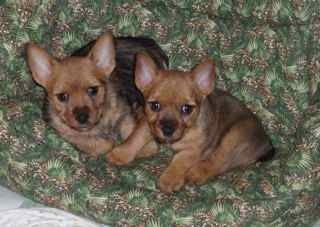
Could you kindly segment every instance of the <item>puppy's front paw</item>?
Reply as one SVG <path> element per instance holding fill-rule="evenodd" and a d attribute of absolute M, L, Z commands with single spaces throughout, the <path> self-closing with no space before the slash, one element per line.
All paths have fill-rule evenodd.
<path fill-rule="evenodd" d="M 159 147 L 157 143 L 153 141 L 147 144 L 141 149 L 137 155 L 138 158 L 143 158 L 151 156 L 159 152 Z"/>
<path fill-rule="evenodd" d="M 104 140 L 103 146 L 102 147 L 104 152 L 102 153 L 107 153 L 111 151 L 114 146 L 114 141 L 110 140 Z"/>
<path fill-rule="evenodd" d="M 158 184 L 161 191 L 165 193 L 171 193 L 175 191 L 178 191 L 184 184 L 184 178 L 183 176 L 179 176 L 164 172 L 160 177 Z"/>
<path fill-rule="evenodd" d="M 114 141 L 102 139 L 99 139 L 94 141 L 93 145 L 91 145 L 87 152 L 91 157 L 93 159 L 97 159 L 99 155 L 108 153 L 112 148 L 114 143 L 112 142 Z"/>
<path fill-rule="evenodd" d="M 111 163 L 115 165 L 119 165 L 119 166 L 123 165 L 127 165 L 128 164 L 134 160 L 134 154 L 133 156 L 131 151 L 130 153 L 130 149 L 125 148 L 127 147 L 117 146 L 119 147 L 115 147 L 112 151 L 107 154 L 107 160 Z"/>
<path fill-rule="evenodd" d="M 189 183 L 197 185 L 201 185 L 205 183 L 206 182 L 208 177 L 206 176 L 209 174 L 207 174 L 205 169 L 200 166 L 199 164 L 194 166 L 187 172 L 186 177 L 186 181 Z"/>

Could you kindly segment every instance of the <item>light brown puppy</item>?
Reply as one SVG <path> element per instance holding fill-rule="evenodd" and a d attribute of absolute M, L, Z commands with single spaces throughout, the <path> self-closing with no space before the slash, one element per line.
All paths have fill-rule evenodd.
<path fill-rule="evenodd" d="M 145 54 L 138 54 L 135 72 L 135 81 L 138 88 L 142 91 L 146 101 L 145 110 L 146 120 L 154 137 L 160 142 L 167 144 L 177 152 L 170 164 L 159 179 L 159 186 L 162 191 L 168 193 L 179 190 L 187 181 L 194 184 L 202 184 L 212 177 L 220 175 L 234 168 L 246 166 L 263 159 L 273 154 L 273 147 L 261 124 L 254 114 L 239 101 L 228 93 L 215 88 L 215 67 L 212 60 L 207 59 L 190 71 L 186 72 L 159 69 L 153 60 Z"/>
<path fill-rule="evenodd" d="M 120 38 L 114 39 L 111 33 L 107 33 L 80 50 L 74 55 L 60 60 L 51 56 L 43 49 L 32 43 L 27 44 L 27 60 L 34 80 L 46 90 L 48 105 L 48 113 L 51 124 L 59 133 L 63 137 L 79 149 L 94 157 L 111 150 L 118 138 L 127 139 L 134 129 L 139 119 L 139 107 L 143 104 L 141 100 L 142 95 L 135 87 L 133 80 L 135 54 L 139 51 L 147 51 L 158 63 L 159 67 L 166 66 L 167 58 L 153 40 L 144 38 Z M 155 141 L 146 146 L 147 153 L 157 149 Z"/>

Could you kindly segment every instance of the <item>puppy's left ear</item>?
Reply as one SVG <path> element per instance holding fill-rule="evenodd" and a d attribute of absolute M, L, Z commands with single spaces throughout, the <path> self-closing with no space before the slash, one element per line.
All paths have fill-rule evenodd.
<path fill-rule="evenodd" d="M 192 74 L 193 80 L 199 90 L 203 96 L 206 96 L 210 94 L 214 89 L 216 77 L 215 71 L 215 67 L 214 63 L 211 59 L 207 59 L 195 67 L 192 71 Z"/>
<path fill-rule="evenodd" d="M 116 55 L 114 40 L 113 35 L 109 32 L 108 32 L 103 35 L 97 39 L 95 44 L 92 48 L 88 55 L 98 69 L 106 76 L 110 76 L 115 67 L 116 63 L 115 61 Z"/>
<path fill-rule="evenodd" d="M 143 93 L 147 92 L 155 80 L 157 75 L 158 69 L 155 63 L 149 55 L 145 53 L 139 53 L 136 55 L 135 76 L 135 83 L 139 90 Z"/>

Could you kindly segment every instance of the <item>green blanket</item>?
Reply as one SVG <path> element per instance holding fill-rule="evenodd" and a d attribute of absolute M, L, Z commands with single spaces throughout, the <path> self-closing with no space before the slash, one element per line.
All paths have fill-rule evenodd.
<path fill-rule="evenodd" d="M 0 182 L 34 200 L 47 205 L 60 208 L 95 219 L 100 222 L 118 226 L 296 226 L 313 225 L 320 217 L 320 72 L 320 4 L 318 0 L 238 0 L 207 0 L 130 1 L 118 0 L 21 0 L 0 0 Z M 154 38 L 170 56 L 170 68 L 189 69 L 204 56 L 210 56 L 216 61 L 219 87 L 226 89 L 248 105 L 261 119 L 276 148 L 277 153 L 273 161 L 250 166 L 247 170 L 237 170 L 212 180 L 207 184 L 200 187 L 187 187 L 183 190 L 170 196 L 160 193 L 156 186 L 157 179 L 170 160 L 171 152 L 165 148 L 155 157 L 136 162 L 128 168 L 110 167 L 102 156 L 99 160 L 91 160 L 62 139 L 43 121 L 42 112 L 44 92 L 31 79 L 24 57 L 24 44 L 30 40 L 39 43 L 57 57 L 65 56 L 107 30 L 111 30 L 117 36 L 148 36 Z"/>

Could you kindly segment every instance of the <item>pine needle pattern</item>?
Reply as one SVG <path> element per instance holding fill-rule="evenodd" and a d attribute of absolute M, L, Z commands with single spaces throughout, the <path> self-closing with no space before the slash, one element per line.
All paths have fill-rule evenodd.
<path fill-rule="evenodd" d="M 213 0 L 203 1 L 185 0 L 151 1 L 85 0 L 25 0 L 21 1 L 0 0 L 0 182 L 34 200 L 47 205 L 64 209 L 115 226 L 310 226 L 320 218 L 320 151 L 320 5 L 318 1 L 263 0 L 251 1 Z M 130 167 L 120 168 L 108 166 L 103 157 L 97 160 L 91 160 L 62 139 L 42 120 L 44 92 L 31 79 L 24 57 L 24 44 L 30 40 L 39 43 L 57 57 L 64 57 L 107 30 L 111 30 L 117 36 L 148 36 L 154 38 L 168 54 L 171 68 L 187 70 L 207 55 L 216 61 L 218 79 L 217 86 L 226 89 L 249 106 L 261 119 L 277 150 L 276 158 L 269 162 L 253 165 L 245 170 L 235 171 L 219 177 L 200 187 L 187 186 L 184 190 L 170 196 L 162 194 L 156 186 L 156 181 L 170 159 L 172 153 L 165 149 L 156 157 L 139 161 Z"/>

